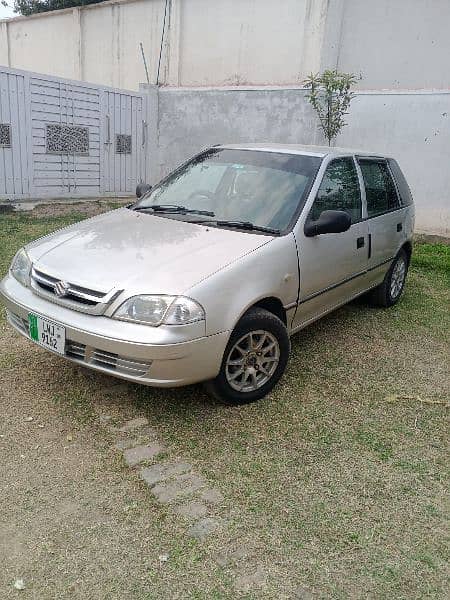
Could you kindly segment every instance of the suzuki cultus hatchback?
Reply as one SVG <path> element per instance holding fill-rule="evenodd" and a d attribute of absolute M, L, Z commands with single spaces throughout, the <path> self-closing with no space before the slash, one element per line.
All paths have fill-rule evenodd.
<path fill-rule="evenodd" d="M 414 214 L 412 195 L 396 161 L 388 157 L 333 148 L 279 145 L 215 146 L 194 157 L 153 187 L 139 185 L 137 203 L 81 222 L 39 239 L 18 251 L 0 289 L 10 325 L 36 343 L 79 364 L 138 383 L 156 386 L 178 386 L 204 381 L 213 394 L 233 405 L 261 399 L 273 388 L 285 370 L 290 350 L 290 336 L 334 309 L 369 291 L 372 302 L 388 308 L 401 297 L 411 255 Z"/>

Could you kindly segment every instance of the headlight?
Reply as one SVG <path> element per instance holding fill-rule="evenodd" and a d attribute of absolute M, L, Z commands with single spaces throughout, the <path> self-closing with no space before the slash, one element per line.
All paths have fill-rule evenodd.
<path fill-rule="evenodd" d="M 163 323 L 170 325 L 182 325 L 202 320 L 206 317 L 203 308 L 196 302 L 190 298 L 178 296 L 156 295 L 142 295 L 133 297 L 124 302 L 114 313 L 113 318 L 123 320 L 142 323 L 154 326 L 157 326 Z"/>
<path fill-rule="evenodd" d="M 25 250 L 23 248 L 18 251 L 12 262 L 10 269 L 11 274 L 13 275 L 15 279 L 25 286 L 29 285 L 30 278 L 31 262 Z"/>

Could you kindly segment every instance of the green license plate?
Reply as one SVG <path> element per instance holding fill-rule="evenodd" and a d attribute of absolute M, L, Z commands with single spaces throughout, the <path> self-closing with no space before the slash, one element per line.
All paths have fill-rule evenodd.
<path fill-rule="evenodd" d="M 28 316 L 30 338 L 42 346 L 64 356 L 65 350 L 65 327 L 34 314 L 30 313 Z"/>

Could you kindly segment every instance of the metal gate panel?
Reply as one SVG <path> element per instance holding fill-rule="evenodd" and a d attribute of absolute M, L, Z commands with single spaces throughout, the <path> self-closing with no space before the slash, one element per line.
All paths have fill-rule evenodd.
<path fill-rule="evenodd" d="M 122 195 L 132 195 L 138 182 L 143 179 L 145 164 L 145 103 L 143 93 L 121 90 L 0 67 L 0 198 L 15 199 L 69 197 L 90 197 Z"/>
<path fill-rule="evenodd" d="M 0 197 L 13 197 L 21 198 L 29 196 L 29 169 L 28 161 L 29 129 L 26 107 L 25 90 L 25 75 L 0 71 L 0 124 L 4 133 L 0 141 Z"/>
<path fill-rule="evenodd" d="M 47 195 L 51 197 L 72 195 L 79 196 L 98 196 L 100 192 L 100 95 L 98 89 L 62 81 L 34 77 L 30 79 L 31 97 L 31 112 L 33 151 L 33 193 L 38 197 Z M 89 141 L 88 152 L 84 154 L 57 152 L 49 151 L 47 138 L 52 125 L 82 128 L 87 130 Z"/>
<path fill-rule="evenodd" d="M 105 133 L 103 179 L 103 191 L 108 192 L 116 191 L 126 195 L 133 193 L 137 182 L 141 180 L 141 155 L 144 151 L 143 136 L 143 100 L 141 95 L 110 90 L 105 90 L 103 96 L 102 107 L 105 123 L 104 129 Z"/>

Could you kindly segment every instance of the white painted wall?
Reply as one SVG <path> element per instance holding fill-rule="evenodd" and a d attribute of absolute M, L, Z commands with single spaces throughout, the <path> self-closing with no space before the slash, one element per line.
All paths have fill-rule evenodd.
<path fill-rule="evenodd" d="M 171 86 L 284 85 L 299 84 L 309 72 L 329 67 L 363 74 L 361 89 L 448 89 L 450 85 L 448 58 L 450 54 L 450 0 L 169 0 L 166 34 L 164 38 L 160 82 Z M 0 24 L 0 65 L 84 80 L 100 84 L 138 89 L 139 83 L 146 80 L 139 45 L 142 40 L 149 65 L 150 82 L 155 83 L 162 31 L 165 0 L 113 0 L 99 4 L 13 19 Z"/>
<path fill-rule="evenodd" d="M 363 78 L 359 86 L 364 89 L 397 89 L 450 88 L 450 71 L 449 67 L 450 47 L 450 0 L 345 0 L 337 59 L 335 66 L 342 71 L 360 73 Z"/>
<path fill-rule="evenodd" d="M 138 89 L 139 83 L 147 80 L 138 42 L 143 42 L 144 51 L 147 58 L 149 72 L 154 81 L 156 76 L 164 10 L 164 0 L 139 0 L 134 2 L 94 5 L 91 10 L 81 10 L 81 78 L 90 81 L 97 81 L 115 87 L 123 87 L 129 89 Z"/>
<path fill-rule="evenodd" d="M 20 69 L 25 69 L 68 78 L 74 78 L 75 57 L 77 50 L 75 42 L 74 11 L 63 11 L 53 16 L 51 26 L 48 20 L 42 18 L 11 20 L 5 26 L 7 38 L 3 45 L 8 57 L 0 57 L 0 64 L 6 66 L 13 66 Z"/>
<path fill-rule="evenodd" d="M 213 2 L 209 0 L 191 0 L 183 3 L 181 9 L 181 36 L 179 52 L 180 85 L 223 85 L 300 83 L 309 72 L 318 70 L 326 3 L 322 0 L 287 0 L 275 2 L 271 0 L 224 0 Z"/>
<path fill-rule="evenodd" d="M 301 82 L 306 75 L 320 66 L 320 49 L 326 13 L 326 0 L 216 0 L 169 0 L 161 64 L 160 82 L 170 85 L 221 85 L 245 83 L 272 83 Z M 103 84 L 137 89 L 140 82 L 146 80 L 139 44 L 142 40 L 148 64 L 151 84 L 156 81 L 164 16 L 164 0 L 113 0 L 99 4 L 9 20 L 0 31 L 0 63 L 14 68 L 26 69 Z"/>

